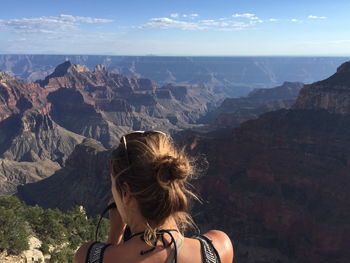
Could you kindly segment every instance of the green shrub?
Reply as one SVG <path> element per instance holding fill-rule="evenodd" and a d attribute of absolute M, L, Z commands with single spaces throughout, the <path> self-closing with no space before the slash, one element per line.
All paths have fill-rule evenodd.
<path fill-rule="evenodd" d="M 5 197 L 0 199 L 0 250 L 2 251 L 6 250 L 10 254 L 18 254 L 27 249 L 28 249 L 28 243 L 29 233 L 28 229 L 27 224 L 21 212 L 22 210 L 21 203 L 16 199 L 12 197 Z"/>
<path fill-rule="evenodd" d="M 5 249 L 12 254 L 18 254 L 28 248 L 28 239 L 29 235 L 33 235 L 39 238 L 42 242 L 40 250 L 45 254 L 49 254 L 49 245 L 53 246 L 57 251 L 53 253 L 52 258 L 58 262 L 69 262 L 72 258 L 75 250 L 82 244 L 89 241 L 93 241 L 95 237 L 95 229 L 98 221 L 98 217 L 88 218 L 85 212 L 81 208 L 76 207 L 64 213 L 57 209 L 44 209 L 38 206 L 27 206 L 23 204 L 15 197 L 0 197 L 0 251 Z M 102 219 L 98 236 L 99 240 L 103 241 L 107 239 L 109 224 L 108 219 Z"/>

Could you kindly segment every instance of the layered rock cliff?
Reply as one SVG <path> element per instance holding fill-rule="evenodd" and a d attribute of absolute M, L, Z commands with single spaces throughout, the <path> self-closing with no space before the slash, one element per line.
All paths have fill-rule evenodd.
<path fill-rule="evenodd" d="M 58 170 L 50 177 L 37 183 L 22 185 L 19 186 L 17 195 L 29 205 L 38 204 L 45 208 L 59 208 L 63 210 L 67 210 L 77 205 L 83 204 L 89 214 L 99 214 L 104 208 L 111 196 L 110 189 L 110 173 L 109 160 L 110 150 L 106 150 L 101 143 L 91 138 L 86 138 L 82 143 L 77 146 L 69 157 L 64 167 Z"/>
<path fill-rule="evenodd" d="M 342 114 L 350 114 L 350 62 L 346 62 L 339 67 L 338 68 L 336 73 L 330 77 L 324 80 L 308 85 L 306 85 L 304 89 L 302 89 L 295 105 L 295 108 L 312 109 L 325 109 L 330 112 Z"/>
<path fill-rule="evenodd" d="M 51 115 L 56 122 L 69 130 L 87 137 L 91 137 L 100 141 L 107 147 L 114 145 L 117 138 L 117 133 L 124 133 L 131 129 L 137 130 L 144 129 L 158 129 L 167 130 L 184 128 L 196 122 L 199 117 L 204 115 L 210 105 L 214 105 L 221 98 L 204 85 L 168 85 L 161 87 L 149 79 L 137 78 L 129 78 L 119 74 L 107 72 L 102 65 L 98 65 L 92 72 L 84 66 L 76 65 L 68 61 L 56 67 L 54 72 L 43 80 L 37 82 L 46 90 L 52 90 L 47 99 L 52 105 Z"/>
<path fill-rule="evenodd" d="M 301 83 L 286 82 L 282 85 L 274 88 L 266 89 L 256 89 L 249 93 L 247 97 L 235 98 L 226 98 L 218 108 L 210 112 L 203 117 L 202 120 L 217 127 L 234 127 L 245 121 L 252 119 L 255 119 L 260 115 L 267 112 L 285 108 L 286 109 L 290 108 L 294 103 L 303 84 Z"/>
<path fill-rule="evenodd" d="M 19 162 L 6 159 L 0 158 L 0 196 L 5 195 L 10 195 L 16 193 L 18 185 L 22 185 L 39 181 L 50 176 L 54 173 L 61 168 L 59 164 L 50 160 L 42 160 L 34 162 Z"/>

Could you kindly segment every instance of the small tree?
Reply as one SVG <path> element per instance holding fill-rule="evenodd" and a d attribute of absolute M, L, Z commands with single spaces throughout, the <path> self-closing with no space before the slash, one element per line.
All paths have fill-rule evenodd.
<path fill-rule="evenodd" d="M 28 228 L 26 222 L 21 213 L 20 207 L 16 205 L 16 202 L 9 197 L 7 201 L 6 198 L 1 198 L 0 203 L 0 250 L 7 250 L 8 253 L 17 255 L 28 248 L 28 243 L 29 233 Z M 11 207 L 11 203 L 15 204 Z"/>

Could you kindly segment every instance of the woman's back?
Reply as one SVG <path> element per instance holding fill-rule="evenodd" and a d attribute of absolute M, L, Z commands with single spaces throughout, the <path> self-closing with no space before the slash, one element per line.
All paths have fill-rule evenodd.
<path fill-rule="evenodd" d="M 176 244 L 174 244 L 170 247 L 166 248 L 160 245 L 147 255 L 139 253 L 142 251 L 147 251 L 149 248 L 142 240 L 137 238 L 128 241 L 123 244 L 117 246 L 100 243 L 90 243 L 81 247 L 80 251 L 78 251 L 75 261 L 77 263 L 117 263 L 121 262 L 144 263 L 202 263 L 216 263 L 220 262 L 225 263 L 229 263 L 233 262 L 233 251 L 231 241 L 224 232 L 214 230 L 209 232 L 204 235 L 192 238 L 184 238 L 179 234 L 173 234 Z M 164 237 L 167 242 L 171 242 L 169 237 Z"/>

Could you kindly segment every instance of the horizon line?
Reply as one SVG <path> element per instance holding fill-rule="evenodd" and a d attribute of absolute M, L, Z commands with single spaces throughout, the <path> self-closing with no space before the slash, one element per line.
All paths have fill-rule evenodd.
<path fill-rule="evenodd" d="M 104 56 L 127 57 L 350 57 L 350 54 L 340 54 L 336 55 L 328 54 L 296 54 L 292 55 L 284 54 L 257 54 L 247 55 L 249 54 L 239 55 L 195 55 L 177 54 L 179 55 L 171 54 L 136 54 L 132 55 L 114 54 L 101 54 L 95 53 L 97 54 L 75 53 L 68 54 L 62 53 L 57 54 L 53 53 L 1 53 L 0 51 L 0 55 L 29 55 L 36 56 L 34 55 L 59 56 Z"/>

